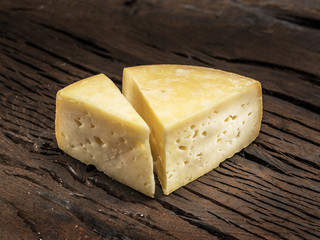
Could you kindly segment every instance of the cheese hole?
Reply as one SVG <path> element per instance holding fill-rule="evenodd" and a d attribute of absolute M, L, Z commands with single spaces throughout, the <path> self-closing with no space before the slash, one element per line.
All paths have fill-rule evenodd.
<path fill-rule="evenodd" d="M 194 129 L 195 127 L 195 125 L 191 125 L 190 128 L 190 129 Z"/>
<path fill-rule="evenodd" d="M 81 121 L 76 119 L 74 119 L 74 122 L 78 125 L 76 126 L 81 127 L 83 125 Z"/>
<path fill-rule="evenodd" d="M 204 127 L 205 125 L 205 123 L 202 123 L 201 126 Z"/>
<path fill-rule="evenodd" d="M 162 88 L 161 93 L 165 93 L 167 91 L 163 89 Z"/>
<path fill-rule="evenodd" d="M 188 159 L 187 161 L 186 159 L 184 162 L 185 165 L 188 165 L 189 163 Z"/>
<path fill-rule="evenodd" d="M 133 151 L 134 148 L 131 146 L 130 146 L 129 150 Z"/>
<path fill-rule="evenodd" d="M 245 105 L 246 104 L 241 104 L 241 107 L 244 107 Z"/>
<path fill-rule="evenodd" d="M 203 156 L 203 153 L 200 153 L 196 155 L 199 157 Z"/>
<path fill-rule="evenodd" d="M 196 138 L 198 135 L 199 130 L 196 130 L 193 136 L 193 138 Z"/>
<path fill-rule="evenodd" d="M 115 135 L 114 131 L 112 131 L 110 132 L 113 137 Z"/>
<path fill-rule="evenodd" d="M 102 145 L 105 143 L 101 140 L 102 139 L 96 136 L 94 136 L 94 140 L 95 140 L 97 144 Z"/>
<path fill-rule="evenodd" d="M 231 116 L 233 115 L 229 115 L 224 121 L 224 122 L 228 122 L 230 120 L 235 120 L 237 117 L 237 115 Z"/>
<path fill-rule="evenodd" d="M 76 147 L 72 144 L 70 144 L 70 147 L 72 148 Z"/>
<path fill-rule="evenodd" d="M 126 143 L 127 142 L 125 138 L 121 137 L 120 136 L 120 140 L 122 143 Z"/>
<path fill-rule="evenodd" d="M 91 141 L 87 138 L 86 137 L 85 141 L 90 144 L 91 144 Z"/>
<path fill-rule="evenodd" d="M 223 131 L 223 134 L 226 134 L 227 132 L 227 130 Z"/>
<path fill-rule="evenodd" d="M 201 133 L 203 134 L 201 135 L 206 136 L 207 134 L 207 132 L 205 131 Z"/>
<path fill-rule="evenodd" d="M 143 144 L 139 142 L 135 142 L 136 145 L 143 149 L 145 148 Z"/>
<path fill-rule="evenodd" d="M 246 124 L 245 123 L 245 121 L 242 121 L 242 125 Z"/>
<path fill-rule="evenodd" d="M 91 123 L 91 128 L 95 128 L 95 125 Z"/>
<path fill-rule="evenodd" d="M 222 140 L 220 137 L 217 141 L 217 143 L 221 142 Z"/>
<path fill-rule="evenodd" d="M 84 146 L 83 143 L 78 144 L 82 147 Z"/>
<path fill-rule="evenodd" d="M 89 117 L 87 117 L 90 122 L 92 122 L 92 119 Z"/>
<path fill-rule="evenodd" d="M 235 137 L 235 138 L 239 138 L 240 136 L 240 131 L 238 129 L 238 132 L 236 136 Z"/>
<path fill-rule="evenodd" d="M 171 179 L 173 176 L 173 174 L 170 174 L 168 177 L 168 179 Z"/>
<path fill-rule="evenodd" d="M 90 158 L 93 159 L 93 155 L 91 154 L 90 153 Z"/>
<path fill-rule="evenodd" d="M 249 116 L 253 113 L 251 112 L 247 114 L 249 115 L 247 116 Z"/>
<path fill-rule="evenodd" d="M 144 186 L 147 186 L 151 184 L 147 182 L 146 182 L 145 181 Z"/>
<path fill-rule="evenodd" d="M 181 141 L 181 139 L 179 137 L 177 140 L 176 138 L 176 143 L 180 143 Z"/>
<path fill-rule="evenodd" d="M 214 111 L 214 114 L 217 114 L 218 112 L 219 111 Z"/>
<path fill-rule="evenodd" d="M 178 147 L 180 148 L 178 149 L 183 150 L 187 150 L 187 147 L 182 145 Z"/>

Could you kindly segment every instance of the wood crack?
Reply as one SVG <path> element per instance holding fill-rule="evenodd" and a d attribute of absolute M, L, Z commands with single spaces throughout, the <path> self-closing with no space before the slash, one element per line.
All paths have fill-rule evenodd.
<path fill-rule="evenodd" d="M 47 168 L 40 167 L 41 170 L 49 174 L 51 178 L 61 186 L 72 192 L 76 192 L 76 190 L 68 184 L 60 177 L 59 177 L 55 171 L 46 169 Z"/>
<path fill-rule="evenodd" d="M 260 225 L 253 223 L 251 223 L 252 225 L 263 230 L 264 231 L 266 231 L 273 234 L 277 236 L 277 238 L 285 240 L 291 240 L 289 239 L 284 237 L 279 233 L 270 229 L 266 229 L 266 228 Z"/>
<path fill-rule="evenodd" d="M 38 181 L 37 180 L 26 175 L 13 173 L 10 173 L 6 171 L 3 172 L 7 175 L 10 176 L 11 176 L 22 179 L 34 184 L 42 187 L 46 189 L 50 189 L 48 187 L 42 184 Z"/>
<path fill-rule="evenodd" d="M 291 231 L 292 233 L 293 231 L 293 235 L 296 235 L 294 236 L 301 238 L 299 239 L 303 239 L 308 240 L 308 238 L 305 238 L 298 233 L 300 232 L 298 232 L 293 228 L 288 227 L 286 224 L 282 224 L 277 221 L 276 224 L 274 221 L 270 221 L 270 220 L 266 218 L 261 218 L 265 221 L 268 222 L 273 225 L 275 226 L 279 226 L 283 228 Z"/>
<path fill-rule="evenodd" d="M 277 92 L 272 90 L 262 89 L 263 94 L 275 97 L 303 108 L 312 112 L 319 115 L 320 111 L 320 107 L 316 105 L 312 104 L 306 102 L 295 98 L 291 96 L 286 95 L 282 93 Z"/>
<path fill-rule="evenodd" d="M 239 239 L 235 237 L 230 234 L 224 232 L 219 229 L 218 228 L 208 224 L 202 221 L 194 219 L 191 219 L 187 217 L 183 217 L 183 215 L 181 218 L 193 225 L 200 228 L 205 230 L 211 234 L 218 237 L 219 239 L 228 240 L 239 240 Z"/>
<path fill-rule="evenodd" d="M 164 233 L 165 235 L 170 237 L 170 239 L 179 239 L 176 237 L 175 236 L 164 229 L 156 225 L 151 223 L 148 221 L 144 219 L 140 216 L 138 216 L 134 214 L 129 214 L 129 217 L 141 223 L 149 228 L 153 230 L 159 231 L 160 233 Z"/>
<path fill-rule="evenodd" d="M 277 163 L 271 157 L 264 153 L 262 157 L 260 153 L 260 155 L 259 157 L 249 152 L 245 149 L 241 151 L 241 152 L 246 159 L 268 168 L 279 173 L 286 175 L 290 175 L 290 171 L 289 173 L 285 168 L 282 167 Z"/>
<path fill-rule="evenodd" d="M 287 130 L 286 130 L 283 128 L 278 127 L 271 123 L 264 121 L 262 121 L 262 123 L 270 127 L 279 131 L 281 131 L 285 133 L 301 140 L 309 143 L 316 146 L 320 147 L 320 143 L 316 142 L 312 140 L 299 135 Z"/>
<path fill-rule="evenodd" d="M 258 205 L 255 203 L 247 199 L 245 199 L 237 195 L 230 192 L 227 192 L 223 190 L 222 189 L 210 184 L 208 184 L 204 182 L 199 180 L 199 182 L 207 186 L 208 186 L 212 187 L 225 194 L 230 195 L 241 200 L 245 202 L 247 202 L 257 207 L 257 208 L 261 208 L 267 211 L 269 211 L 269 210 L 265 208 L 260 205 Z M 231 188 L 233 188 L 251 196 L 252 196 L 249 192 L 245 191 L 244 190 L 240 188 L 223 182 L 216 180 L 213 181 L 215 182 L 219 182 L 219 183 L 227 186 Z M 256 221 L 257 223 L 257 220 L 253 220 Z"/>
<path fill-rule="evenodd" d="M 318 19 L 302 16 L 295 15 L 289 14 L 282 14 L 275 17 L 278 19 L 284 21 L 304 27 L 316 30 L 320 30 L 320 20 Z"/>
<path fill-rule="evenodd" d="M 247 215 L 241 212 L 226 205 L 205 195 L 196 191 L 192 189 L 187 186 L 184 186 L 184 190 L 185 189 L 190 192 L 196 195 L 213 203 L 221 207 L 239 215 L 249 220 L 256 222 L 258 222 L 258 221 Z"/>
<path fill-rule="evenodd" d="M 206 52 L 200 50 L 196 50 L 198 51 L 206 56 L 219 60 L 221 60 L 229 63 L 233 63 L 249 65 L 257 66 L 272 69 L 298 74 L 305 77 L 306 78 L 301 78 L 301 79 L 309 82 L 318 86 L 320 86 L 320 80 L 319 82 L 320 77 L 312 73 L 286 66 L 273 63 L 265 62 L 256 60 L 252 60 L 243 58 L 236 58 L 232 59 L 224 57 L 211 55 Z"/>
<path fill-rule="evenodd" d="M 5 200 L 6 203 L 10 205 L 13 209 L 15 209 L 17 216 L 25 223 L 27 227 L 31 229 L 32 232 L 36 238 L 36 239 L 41 240 L 43 239 L 42 235 L 39 229 L 38 228 L 36 223 L 32 220 L 28 214 L 18 207 L 13 203 Z"/>
<path fill-rule="evenodd" d="M 230 220 L 225 219 L 217 214 L 212 212 L 213 211 L 208 211 L 208 213 L 225 222 L 228 224 L 230 224 L 230 223 L 237 228 L 241 229 L 250 234 L 256 237 L 256 239 L 263 239 L 267 240 L 267 238 L 264 238 L 264 237 L 253 232 L 237 224 Z"/>
<path fill-rule="evenodd" d="M 282 202 L 281 200 L 281 203 L 287 207 L 289 207 L 293 209 L 297 210 L 301 213 L 309 217 L 311 217 L 318 220 L 320 219 L 320 217 L 305 211 L 300 208 L 296 206 L 294 206 L 290 204 L 287 202 Z M 260 192 L 258 192 L 256 193 L 275 202 L 279 203 L 279 200 L 272 197 L 264 194 Z M 296 214 L 296 216 L 302 217 L 301 216 Z M 280 207 L 283 209 L 285 208 Z M 287 209 L 286 211 L 288 211 Z"/>
<path fill-rule="evenodd" d="M 282 151 L 276 150 L 272 148 L 261 142 L 255 144 L 258 144 L 256 145 L 272 153 L 283 155 L 291 159 L 298 160 L 296 161 L 301 162 L 306 165 L 314 168 L 318 170 L 320 170 L 320 165 L 315 161 L 311 161 L 307 159 L 303 158 L 300 157 L 295 155 L 286 153 Z M 310 173 L 314 174 L 313 172 Z M 295 167 L 298 168 L 300 167 Z"/>
<path fill-rule="evenodd" d="M 59 205 L 63 207 L 69 211 L 67 212 L 69 212 L 83 223 L 92 231 L 96 233 L 100 236 L 102 237 L 111 238 L 117 240 L 121 240 L 123 239 L 122 235 L 118 232 L 117 232 L 108 224 L 104 221 L 103 221 L 96 217 L 88 211 L 87 211 L 75 204 L 56 195 L 55 195 L 40 191 L 37 191 L 38 195 L 43 198 Z M 126 239 L 130 239 L 132 238 L 128 238 Z"/>
<path fill-rule="evenodd" d="M 300 203 L 302 197 L 304 199 L 306 199 L 313 200 L 311 199 L 304 195 L 304 196 L 299 194 L 290 192 L 275 185 L 272 186 L 276 187 L 282 191 L 287 192 L 294 196 L 295 195 L 301 198 L 299 199 L 296 200 L 300 202 L 296 202 L 294 201 L 296 204 L 304 206 L 308 208 L 310 208 L 310 207 Z M 252 185 L 245 182 L 241 181 L 241 183 L 246 185 L 260 190 L 263 192 L 265 192 L 264 191 L 275 195 L 282 198 L 283 196 L 279 194 L 278 194 L 270 188 L 263 186 L 265 185 L 260 185 L 266 188 L 268 189 L 262 189 Z M 234 177 L 239 178 L 235 175 L 231 175 L 224 173 L 222 174 L 225 175 L 229 177 L 234 178 Z M 307 202 L 312 206 L 320 206 L 315 203 Z M 251 178 L 250 181 L 251 182 L 258 184 L 258 183 Z M 238 179 L 242 179 L 245 181 L 249 180 L 244 178 L 240 178 Z M 226 184 L 217 180 L 213 180 L 213 181 L 217 181 L 221 183 L 222 184 Z M 229 187 L 233 187 L 235 186 L 231 186 Z M 267 182 L 266 180 L 263 181 Z M 200 179 L 199 181 L 201 182 Z"/>
<path fill-rule="evenodd" d="M 61 29 L 42 23 L 32 22 L 52 31 L 56 32 L 54 33 L 59 33 L 69 37 L 77 41 L 85 46 L 85 49 L 97 55 L 106 59 L 108 59 L 116 63 L 122 63 L 129 64 L 126 62 L 122 59 L 118 59 L 110 55 L 110 51 L 104 48 L 89 40 L 86 40 L 75 35 L 69 32 L 67 32 Z"/>
<path fill-rule="evenodd" d="M 187 211 L 177 207 L 169 203 L 164 201 L 165 200 L 158 199 L 154 199 L 158 202 L 166 209 L 167 209 L 173 212 L 178 216 L 181 218 L 184 217 L 188 217 L 186 218 L 191 219 L 200 220 L 200 218 L 199 218 L 195 215 L 190 212 L 187 212 Z"/>
<path fill-rule="evenodd" d="M 39 106 L 37 105 L 35 106 L 30 103 L 31 102 L 23 101 L 23 104 L 28 104 L 23 108 L 27 110 L 26 113 L 28 117 L 31 117 L 36 120 L 36 121 L 38 125 L 39 119 L 37 119 L 29 112 L 33 112 L 40 116 L 45 118 L 51 122 L 54 122 L 54 118 L 50 117 L 51 116 L 38 111 Z M 13 95 L 11 95 L 7 96 L 0 93 L 0 96 L 3 96 L 5 100 L 0 104 L 7 108 L 10 107 L 10 109 L 12 112 L 16 112 L 19 113 L 12 108 L 12 106 L 18 109 L 20 108 L 21 110 L 21 104 L 17 104 L 15 103 L 17 100 L 17 96 Z M 41 121 L 41 123 L 45 125 L 46 129 L 47 128 L 53 129 L 52 125 L 48 125 L 45 121 Z M 9 111 L 7 110 L 2 112 L 8 113 L 11 112 Z M 20 118 L 22 119 L 26 121 L 28 121 L 24 118 Z M 16 115 L 13 116 L 16 117 Z M 24 95 L 23 98 L 25 97 Z"/>
<path fill-rule="evenodd" d="M 265 109 L 262 111 L 267 112 L 271 114 L 286 120 L 289 121 L 291 121 L 301 125 L 305 127 L 315 131 L 320 132 L 320 128 L 315 128 L 319 126 L 313 126 L 307 125 L 304 123 L 298 120 L 284 116 L 275 112 Z"/>
<path fill-rule="evenodd" d="M 45 49 L 42 47 L 41 47 L 38 45 L 27 41 L 26 44 L 27 44 L 44 52 L 51 56 L 61 60 L 65 62 L 66 63 L 70 64 L 70 65 L 79 69 L 83 71 L 94 75 L 98 74 L 99 73 L 95 70 L 87 66 L 85 66 L 83 65 L 70 60 L 69 58 L 65 57 L 64 57 L 53 52 Z M 60 81 L 57 83 L 61 83 Z"/>
<path fill-rule="evenodd" d="M 249 178 L 242 177 L 238 175 L 229 168 L 225 166 L 225 164 L 221 165 L 220 164 L 220 168 L 225 169 L 234 173 L 236 174 L 229 174 L 228 174 L 220 172 L 218 173 L 234 178 L 238 178 L 236 179 L 247 181 L 248 179 Z M 266 190 L 271 190 L 271 188 L 264 185 L 252 179 L 250 179 L 250 183 L 251 182 L 260 186 L 266 189 L 259 188 L 255 186 L 251 185 L 248 186 L 253 187 L 254 187 L 261 190 L 268 191 Z M 244 171 L 250 174 L 249 176 L 253 175 L 252 174 L 246 171 Z M 239 168 L 237 169 L 241 171 L 242 173 L 243 169 L 239 169 Z M 229 164 L 228 166 L 230 166 Z"/>
<path fill-rule="evenodd" d="M 276 179 L 282 182 L 284 182 L 290 185 L 292 185 L 299 188 L 304 188 L 308 190 L 317 194 L 319 194 L 320 192 L 320 191 L 313 189 L 307 186 L 301 185 L 296 184 L 292 182 L 287 182 L 282 179 L 281 179 L 277 177 L 273 177 Z M 313 200 L 315 199 L 310 199 Z"/>

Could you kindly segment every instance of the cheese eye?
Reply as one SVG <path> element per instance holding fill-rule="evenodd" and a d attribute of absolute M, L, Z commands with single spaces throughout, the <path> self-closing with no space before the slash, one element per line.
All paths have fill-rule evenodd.
<path fill-rule="evenodd" d="M 186 146 L 179 146 L 179 149 L 184 151 L 188 149 L 187 148 Z"/>
<path fill-rule="evenodd" d="M 83 126 L 82 121 L 81 123 L 80 119 L 74 119 L 74 121 L 77 125 L 79 127 Z"/>

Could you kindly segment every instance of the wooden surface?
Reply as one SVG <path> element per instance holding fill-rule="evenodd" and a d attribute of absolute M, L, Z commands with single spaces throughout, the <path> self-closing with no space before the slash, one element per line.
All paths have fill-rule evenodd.
<path fill-rule="evenodd" d="M 174 1 L 142 0 L 102 1 L 24 0 L 10 1 L 0 0 L 0 235 L 1 239 L 320 239 L 320 30 L 320 0 L 276 0 Z M 58 150 L 54 133 L 55 95 L 58 90 L 73 82 L 98 73 L 105 73 L 121 88 L 122 68 L 129 66 L 156 63 L 188 64 L 212 67 L 234 72 L 260 80 L 263 87 L 264 112 L 261 133 L 254 143 L 209 173 L 168 196 L 164 196 L 157 182 L 155 199 L 151 199 L 99 173 L 93 166 L 86 166 Z"/>

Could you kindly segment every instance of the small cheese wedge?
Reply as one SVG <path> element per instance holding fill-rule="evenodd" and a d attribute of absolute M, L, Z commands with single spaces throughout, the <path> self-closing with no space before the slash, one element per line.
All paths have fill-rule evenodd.
<path fill-rule="evenodd" d="M 56 104 L 56 136 L 59 147 L 68 154 L 86 164 L 93 164 L 101 171 L 110 177 L 130 187 L 143 193 L 148 196 L 154 196 L 155 187 L 153 171 L 153 164 L 150 147 L 149 140 L 150 129 L 125 98 L 111 80 L 104 75 L 100 74 L 77 82 L 70 85 L 61 90 L 57 93 Z"/>
<path fill-rule="evenodd" d="M 193 66 L 169 65 L 150 65 L 146 66 L 131 67 L 124 69 L 123 82 L 123 93 L 137 111 L 147 123 L 151 130 L 150 138 L 155 170 L 161 183 L 164 193 L 168 194 L 210 171 L 215 168 L 223 161 L 250 144 L 255 139 L 259 133 L 262 115 L 262 99 L 260 82 L 235 74 L 213 69 Z"/>

